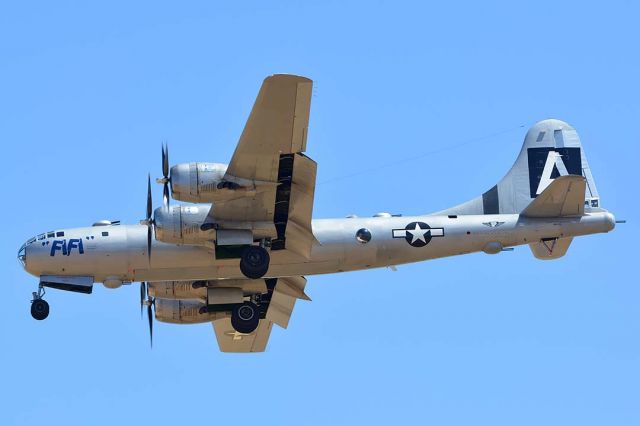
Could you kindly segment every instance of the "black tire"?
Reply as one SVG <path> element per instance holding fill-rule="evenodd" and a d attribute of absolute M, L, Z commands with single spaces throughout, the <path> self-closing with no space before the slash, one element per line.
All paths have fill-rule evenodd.
<path fill-rule="evenodd" d="M 239 305 L 238 305 L 232 310 L 231 321 L 232 326 L 237 332 L 247 334 L 252 333 L 259 325 L 260 314 L 258 306 L 251 302 L 245 302 Z"/>
<path fill-rule="evenodd" d="M 31 308 L 31 314 L 34 319 L 39 320 L 43 320 L 47 318 L 49 314 L 49 304 L 45 300 L 41 299 L 37 299 L 32 301 Z"/>
<path fill-rule="evenodd" d="M 268 252 L 265 248 L 258 246 L 247 246 L 242 252 L 240 262 L 240 267 L 241 271 L 247 278 L 256 279 L 263 277 L 267 272 L 269 267 L 270 257 Z"/>

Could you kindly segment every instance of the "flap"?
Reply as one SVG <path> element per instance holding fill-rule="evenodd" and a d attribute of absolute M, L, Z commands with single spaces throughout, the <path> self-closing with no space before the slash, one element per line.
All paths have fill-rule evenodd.
<path fill-rule="evenodd" d="M 559 176 L 551 182 L 542 193 L 535 198 L 521 213 L 522 216 L 537 218 L 542 218 L 572 216 L 582 216 L 584 213 L 584 196 L 586 188 L 586 180 L 583 176 L 573 175 Z"/>
<path fill-rule="evenodd" d="M 285 277 L 278 279 L 273 292 L 266 315 L 266 319 L 271 321 L 286 329 L 287 327 L 297 298 L 307 300 L 311 300 L 304 292 L 304 288 L 307 280 L 303 277 Z"/>

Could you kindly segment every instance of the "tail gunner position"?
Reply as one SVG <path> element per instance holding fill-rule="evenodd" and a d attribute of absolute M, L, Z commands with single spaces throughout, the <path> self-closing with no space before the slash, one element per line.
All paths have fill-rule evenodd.
<path fill-rule="evenodd" d="M 602 208 L 600 198 L 579 137 L 573 127 L 559 120 L 544 120 L 532 126 L 513 167 L 499 183 L 475 199 L 435 214 L 407 217 L 379 214 L 375 217 L 311 220 L 317 164 L 305 155 L 312 83 L 308 78 L 290 75 L 274 75 L 265 79 L 229 164 L 193 162 L 169 167 L 168 150 L 162 147 L 162 177 L 157 181 L 164 186 L 162 206 L 153 210 L 149 180 L 146 217 L 140 224 L 122 225 L 118 222 L 100 221 L 89 227 L 50 231 L 30 239 L 20 248 L 18 257 L 27 272 L 39 278 L 38 292 L 34 292 L 30 311 L 36 320 L 46 319 L 50 308 L 43 298 L 45 287 L 90 294 L 95 282 L 112 289 L 139 280 L 141 305 L 146 305 L 151 332 L 153 315 L 159 321 L 182 324 L 212 322 L 221 350 L 231 352 L 259 352 L 265 349 L 273 322 L 287 328 L 296 299 L 307 299 L 304 276 L 382 267 L 474 252 L 498 253 L 514 246 L 528 244 L 537 259 L 557 259 L 565 254 L 574 237 L 611 231 L 616 224 L 613 215 Z M 188 204 L 170 206 L 169 195 Z"/>

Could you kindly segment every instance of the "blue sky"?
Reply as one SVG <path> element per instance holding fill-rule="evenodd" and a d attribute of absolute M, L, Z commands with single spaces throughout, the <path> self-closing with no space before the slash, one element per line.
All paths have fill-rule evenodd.
<path fill-rule="evenodd" d="M 104 2 L 60 2 L 0 4 L 0 134 L 4 190 L 2 262 L 5 278 L 0 323 L 0 424 L 53 424 L 176 423 L 250 421 L 265 424 L 385 424 L 411 421 L 445 425 L 640 424 L 640 291 L 637 284 L 637 178 L 640 57 L 636 2 L 581 2 L 297 2 Z M 526 246 L 495 256 L 476 254 L 381 270 L 311 277 L 307 289 L 314 301 L 298 303 L 288 330 L 274 329 L 267 353 L 247 356 L 219 353 L 210 324 L 187 326 L 156 324 L 153 351 L 149 349 L 146 326 L 139 316 L 137 284 L 112 291 L 98 286 L 90 296 L 50 290 L 46 295 L 53 311 L 47 321 L 35 322 L 29 315 L 29 298 L 38 283 L 21 269 L 15 257 L 21 243 L 34 234 L 56 228 L 83 226 L 104 218 L 135 222 L 144 216 L 147 172 L 160 175 L 160 142 L 169 142 L 172 163 L 192 161 L 227 162 L 264 76 L 281 72 L 302 74 L 315 80 L 307 153 L 319 163 L 315 217 L 368 216 L 380 211 L 408 214 L 430 213 L 466 200 L 490 188 L 511 167 L 528 126 L 549 116 L 569 121 L 580 133 L 605 207 L 629 222 L 609 234 L 576 239 L 566 257 L 549 263 L 535 260 Z"/>

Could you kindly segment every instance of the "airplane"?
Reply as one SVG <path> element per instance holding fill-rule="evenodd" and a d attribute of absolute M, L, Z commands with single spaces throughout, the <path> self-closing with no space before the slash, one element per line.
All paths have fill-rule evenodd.
<path fill-rule="evenodd" d="M 18 257 L 25 270 L 39 279 L 38 291 L 32 293 L 31 314 L 38 321 L 49 315 L 49 305 L 43 298 L 46 288 L 90 294 L 96 282 L 113 289 L 140 281 L 140 304 L 147 307 L 150 337 L 153 344 L 153 319 L 174 324 L 212 323 L 221 352 L 261 352 L 265 350 L 274 323 L 286 329 L 297 299 L 311 300 L 305 292 L 306 276 L 386 267 L 476 252 L 495 254 L 527 244 L 536 258 L 546 260 L 564 257 L 574 237 L 612 231 L 617 223 L 613 215 L 603 208 L 577 131 L 564 121 L 553 119 L 542 120 L 529 129 L 514 165 L 501 181 L 476 198 L 442 211 L 413 217 L 380 213 L 372 217 L 350 217 L 334 219 L 312 219 L 317 164 L 305 154 L 313 81 L 301 76 L 278 74 L 265 78 L 229 164 L 194 162 L 169 166 L 168 147 L 162 145 L 162 177 L 156 181 L 163 185 L 162 206 L 153 209 L 150 175 L 148 179 L 146 217 L 138 224 L 124 225 L 117 221 L 100 220 L 89 227 L 56 230 L 36 235 L 20 247 Z M 170 205 L 170 197 L 186 204 Z"/>

